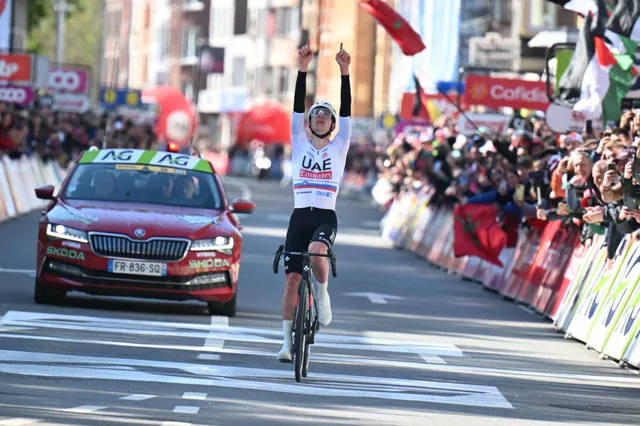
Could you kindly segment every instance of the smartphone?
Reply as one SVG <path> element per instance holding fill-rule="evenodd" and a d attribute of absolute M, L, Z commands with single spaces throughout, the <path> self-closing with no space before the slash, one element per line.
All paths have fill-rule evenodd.
<path fill-rule="evenodd" d="M 515 195 L 516 200 L 520 202 L 524 200 L 524 193 L 525 189 L 524 185 L 521 184 L 516 188 Z"/>
<path fill-rule="evenodd" d="M 607 170 L 610 171 L 617 171 L 617 167 L 615 163 L 612 162 L 607 165 Z"/>

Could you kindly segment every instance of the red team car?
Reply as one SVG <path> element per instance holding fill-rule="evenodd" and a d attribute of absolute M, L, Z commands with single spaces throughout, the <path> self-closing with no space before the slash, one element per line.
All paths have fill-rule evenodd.
<path fill-rule="evenodd" d="M 229 206 L 221 181 L 209 162 L 198 157 L 171 152 L 124 149 L 105 149 L 84 152 L 70 170 L 55 198 L 53 186 L 47 185 L 36 188 L 37 198 L 51 200 L 39 224 L 37 255 L 37 272 L 34 298 L 37 303 L 59 302 L 69 290 L 91 294 L 154 298 L 173 300 L 197 300 L 207 302 L 211 315 L 235 316 L 242 243 L 236 213 L 251 213 L 256 205 L 238 198 Z"/>

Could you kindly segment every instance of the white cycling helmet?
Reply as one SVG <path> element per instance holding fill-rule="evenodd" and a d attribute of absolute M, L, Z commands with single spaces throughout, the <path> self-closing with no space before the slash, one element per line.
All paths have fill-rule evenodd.
<path fill-rule="evenodd" d="M 337 114 L 335 110 L 332 105 L 327 102 L 317 102 L 312 105 L 310 109 L 309 108 L 308 116 L 309 122 L 311 118 L 311 114 L 315 109 L 320 108 L 325 108 L 329 110 L 332 116 L 334 123 L 337 121 Z"/>

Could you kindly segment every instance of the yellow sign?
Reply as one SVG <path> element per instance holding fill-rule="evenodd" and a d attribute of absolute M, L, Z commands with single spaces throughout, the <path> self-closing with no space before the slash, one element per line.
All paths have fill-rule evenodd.
<path fill-rule="evenodd" d="M 108 90 L 104 92 L 104 102 L 108 104 L 112 104 L 116 102 L 117 98 L 117 93 L 113 90 Z"/>
<path fill-rule="evenodd" d="M 139 102 L 139 96 L 137 92 L 128 92 L 126 95 L 126 103 L 129 105 L 137 105 Z"/>
<path fill-rule="evenodd" d="M 167 167 L 157 166 L 138 164 L 116 164 L 115 167 L 116 170 L 125 170 L 148 171 L 162 173 L 179 174 L 186 175 L 186 170 Z"/>
<path fill-rule="evenodd" d="M 391 129 L 395 127 L 396 125 L 396 117 L 393 115 L 388 113 L 383 115 L 382 120 L 382 126 L 386 129 Z"/>

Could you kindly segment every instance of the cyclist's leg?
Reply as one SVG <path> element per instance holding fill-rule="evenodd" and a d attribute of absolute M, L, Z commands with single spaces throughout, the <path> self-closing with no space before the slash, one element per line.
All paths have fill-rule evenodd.
<path fill-rule="evenodd" d="M 282 303 L 283 346 L 278 355 L 278 359 L 282 361 L 291 361 L 292 357 L 292 335 L 294 315 L 298 286 L 301 280 L 302 268 L 302 260 L 301 256 L 291 255 L 284 254 L 284 266 L 286 276 Z M 285 243 L 285 251 L 293 251 L 302 252 L 306 251 L 313 231 L 305 223 L 304 213 L 299 211 L 294 211 L 290 220 Z"/>
<path fill-rule="evenodd" d="M 321 257 L 313 257 L 311 258 L 314 275 L 318 283 L 318 320 L 323 327 L 329 325 L 332 319 L 332 315 L 330 297 L 328 291 L 329 267 L 329 262 L 327 258 Z M 334 212 L 330 212 L 325 219 L 324 223 L 318 226 L 314 233 L 309 246 L 309 252 L 319 254 L 326 254 L 328 250 L 334 243 L 337 232 L 337 220 Z"/>

